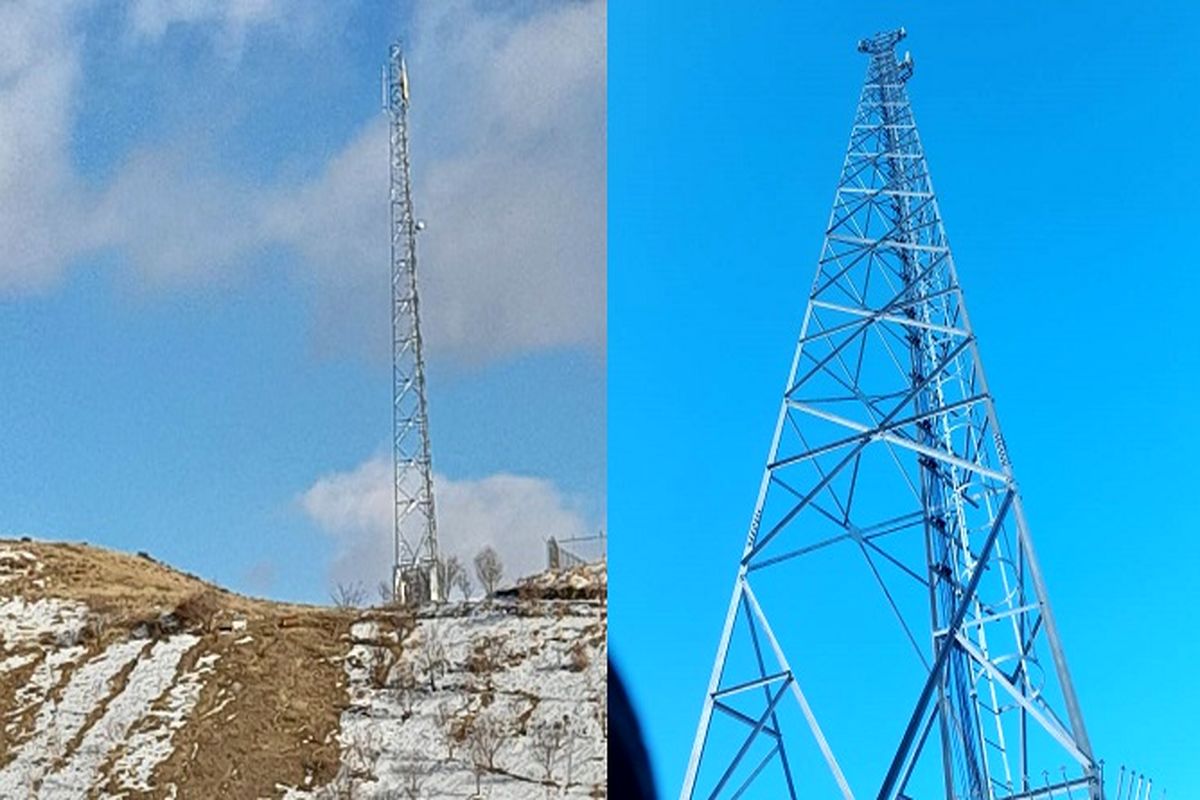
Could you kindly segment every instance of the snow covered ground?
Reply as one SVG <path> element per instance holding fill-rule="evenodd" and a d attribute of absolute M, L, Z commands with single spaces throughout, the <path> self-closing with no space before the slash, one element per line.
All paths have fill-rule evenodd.
<path fill-rule="evenodd" d="M 342 772 L 333 784 L 315 792 L 289 791 L 288 799 L 349 796 L 362 798 L 421 797 L 515 800 L 546 797 L 591 798 L 606 796 L 606 646 L 602 610 L 593 603 L 553 604 L 553 612 L 518 617 L 516 605 L 421 619 L 402 642 L 375 622 L 358 622 L 351 630 L 353 645 L 345 661 L 351 701 L 341 720 Z"/>

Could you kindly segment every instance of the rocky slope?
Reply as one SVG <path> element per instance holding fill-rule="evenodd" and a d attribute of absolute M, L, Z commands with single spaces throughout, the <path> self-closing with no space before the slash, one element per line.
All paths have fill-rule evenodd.
<path fill-rule="evenodd" d="M 80 545 L 0 541 L 0 798 L 472 798 L 605 797 L 605 585 L 603 565 L 540 576 L 490 603 L 454 604 L 416 613 L 405 609 L 350 610 L 281 604 L 237 596 L 152 561 Z"/>

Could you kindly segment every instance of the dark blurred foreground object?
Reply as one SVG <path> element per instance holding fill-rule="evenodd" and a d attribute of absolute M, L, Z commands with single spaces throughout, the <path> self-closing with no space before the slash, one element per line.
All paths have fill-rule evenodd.
<path fill-rule="evenodd" d="M 636 715 L 617 671 L 610 659 L 608 666 L 608 704 L 609 708 L 608 773 L 609 797 L 621 800 L 655 800 L 656 796 L 651 768 Z"/>

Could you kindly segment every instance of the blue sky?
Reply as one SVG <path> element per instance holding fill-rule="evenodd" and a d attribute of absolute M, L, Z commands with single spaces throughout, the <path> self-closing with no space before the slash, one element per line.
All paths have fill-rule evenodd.
<path fill-rule="evenodd" d="M 610 547 L 611 647 L 641 710 L 663 795 L 678 792 L 836 181 L 866 63 L 854 42 L 874 31 L 905 25 L 916 66 L 910 92 L 963 286 L 1094 747 L 1108 765 L 1133 764 L 1176 798 L 1200 793 L 1193 752 L 1200 699 L 1182 676 L 1200 654 L 1191 620 L 1193 570 L 1198 556 L 1194 458 L 1200 434 L 1189 415 L 1200 399 L 1200 349 L 1188 327 L 1200 280 L 1192 265 L 1189 189 L 1197 181 L 1193 136 L 1200 119 L 1185 97 L 1200 75 L 1192 39 L 1198 11 L 1184 3 L 941 5 L 901 12 L 891 3 L 803 5 L 768 1 L 740 14 L 704 1 L 683 13 L 662 5 L 624 4 L 610 18 L 609 520 L 615 533 Z M 866 700 L 875 686 L 857 685 Z"/>
<path fill-rule="evenodd" d="M 0 533 L 89 542 L 151 554 L 235 589 L 282 598 L 323 601 L 332 581 L 363 580 L 372 590 L 390 562 L 387 154 L 378 75 L 392 38 L 405 37 L 413 86 L 413 150 L 418 214 L 429 223 L 420 243 L 435 467 L 444 549 L 469 557 L 483 543 L 495 543 L 515 574 L 541 563 L 543 537 L 591 532 L 605 523 L 604 6 L 599 2 L 348 2 L 216 0 L 73 2 L 15 2 L 0 9 L 0 239 L 0 329 L 3 333 L 0 484 Z"/>

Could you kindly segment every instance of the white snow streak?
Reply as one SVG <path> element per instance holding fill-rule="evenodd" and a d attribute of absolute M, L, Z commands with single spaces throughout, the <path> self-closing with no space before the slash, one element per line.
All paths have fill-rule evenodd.
<path fill-rule="evenodd" d="M 198 701 L 206 676 L 212 672 L 219 655 L 210 652 L 196 660 L 195 667 L 181 677 L 169 691 L 163 708 L 154 710 L 147 715 L 155 724 L 137 729 L 125 742 L 126 751 L 114 764 L 112 772 L 116 785 L 123 789 L 150 791 L 152 787 L 150 780 L 156 766 L 172 753 L 171 741 L 176 730 L 182 727 Z"/>
<path fill-rule="evenodd" d="M 59 770 L 45 778 L 40 796 L 46 800 L 67 800 L 80 796 L 82 787 L 92 787 L 99 777 L 97 773 L 111 751 L 124 740 L 131 726 L 149 712 L 153 702 L 172 685 L 178 664 L 184 653 L 200 640 L 194 635 L 182 634 L 157 642 L 146 657 L 139 660 L 129 675 L 125 688 L 111 700 L 102 717 L 89 729 L 67 763 Z"/>
<path fill-rule="evenodd" d="M 37 715 L 33 735 L 19 747 L 13 760 L 0 771 L 0 797 L 18 797 L 20 790 L 26 790 L 38 784 L 82 727 L 99 702 L 110 695 L 110 682 L 124 667 L 136 658 L 145 645 L 144 641 L 125 641 L 113 645 L 74 672 L 59 702 L 47 701 L 42 703 Z"/>

